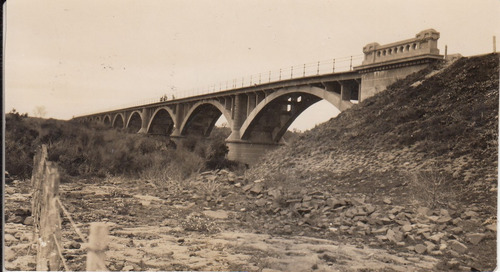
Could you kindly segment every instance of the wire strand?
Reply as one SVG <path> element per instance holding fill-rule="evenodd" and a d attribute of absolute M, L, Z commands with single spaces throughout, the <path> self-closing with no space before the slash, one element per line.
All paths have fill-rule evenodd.
<path fill-rule="evenodd" d="M 70 271 L 67 265 L 64 257 L 63 257 L 61 248 L 58 242 L 55 234 L 53 234 L 53 238 L 56 246 L 56 248 L 58 252 L 59 257 L 60 257 L 64 267 L 65 271 Z"/>
<path fill-rule="evenodd" d="M 58 196 L 56 199 L 64 213 L 68 218 L 71 224 L 75 230 L 75 231 L 79 236 L 83 243 L 88 243 L 88 242 L 84 237 L 79 228 L 77 227 L 70 214 L 63 205 Z"/>

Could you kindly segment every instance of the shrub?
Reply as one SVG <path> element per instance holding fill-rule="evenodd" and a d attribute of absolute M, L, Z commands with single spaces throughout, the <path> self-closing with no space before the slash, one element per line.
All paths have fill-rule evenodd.
<path fill-rule="evenodd" d="M 22 115 L 13 110 L 13 111 L 5 116 L 6 125 L 5 144 L 5 169 L 13 176 L 17 176 L 21 178 L 27 178 L 31 176 L 33 161 L 35 142 L 40 133 L 34 128 L 26 114 Z"/>
<path fill-rule="evenodd" d="M 416 202 L 422 205 L 433 209 L 437 207 L 444 207 L 453 202 L 456 201 L 459 194 L 460 189 L 454 184 L 454 180 L 449 176 L 443 173 L 435 171 L 418 171 L 420 172 L 413 173 L 409 175 L 409 186 L 411 194 Z"/>
<path fill-rule="evenodd" d="M 237 164 L 225 159 L 228 150 L 224 141 L 230 131 L 226 129 L 214 129 L 215 138 L 186 137 L 179 148 L 167 137 L 132 134 L 107 128 L 100 124 L 88 123 L 81 124 L 76 122 L 50 119 L 29 118 L 25 115 L 13 113 L 6 115 L 6 169 L 11 175 L 23 178 L 30 178 L 32 169 L 34 152 L 39 144 L 47 144 L 49 159 L 60 165 L 64 175 L 75 176 L 95 176 L 102 177 L 112 175 L 123 175 L 137 177 L 143 177 L 159 183 L 185 179 L 192 174 L 206 168 L 214 169 L 233 166 Z"/>

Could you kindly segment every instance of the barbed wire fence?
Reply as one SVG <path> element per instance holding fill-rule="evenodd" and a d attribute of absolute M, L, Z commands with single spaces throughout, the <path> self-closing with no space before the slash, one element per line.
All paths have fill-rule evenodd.
<path fill-rule="evenodd" d="M 87 246 L 87 252 L 86 271 L 103 271 L 107 270 L 105 263 L 105 251 L 108 245 L 108 230 L 106 224 L 98 222 L 91 223 L 90 228 L 89 239 L 86 239 L 82 232 L 78 227 L 73 218 L 63 204 L 59 197 L 59 184 L 60 178 L 58 168 L 56 164 L 48 160 L 48 153 L 46 145 L 42 145 L 34 157 L 34 165 L 31 183 L 32 187 L 32 213 L 34 221 L 33 238 L 32 242 L 36 245 L 36 271 L 56 271 L 61 270 L 61 266 L 67 271 L 72 271 L 68 266 L 65 258 L 61 241 L 61 224 L 60 209 L 66 217 L 81 241 Z"/>

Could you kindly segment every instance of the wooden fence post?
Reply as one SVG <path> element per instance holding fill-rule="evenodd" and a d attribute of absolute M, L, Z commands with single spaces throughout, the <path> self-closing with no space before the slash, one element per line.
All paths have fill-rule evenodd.
<path fill-rule="evenodd" d="M 47 151 L 47 147 L 43 144 L 40 149 L 36 153 L 34 157 L 34 163 L 32 173 L 31 185 L 32 191 L 32 216 L 34 220 L 34 224 L 32 242 L 35 243 L 38 241 L 40 226 L 40 214 L 41 204 L 40 200 L 42 191 L 42 186 L 44 178 L 45 163 L 48 159 Z"/>
<path fill-rule="evenodd" d="M 108 243 L 108 227 L 103 223 L 95 222 L 90 225 L 89 243 L 87 256 L 86 271 L 106 271 L 105 260 L 105 251 L 107 247 Z"/>
<path fill-rule="evenodd" d="M 41 149 L 35 157 L 32 179 L 33 193 L 32 213 L 34 218 L 34 235 L 37 245 L 36 269 L 40 271 L 55 270 L 60 270 L 61 262 L 57 249 L 57 243 L 60 244 L 61 234 L 60 230 L 61 226 L 61 221 L 56 201 L 57 201 L 59 186 L 59 173 L 56 164 L 47 160 L 47 147 L 43 144 Z"/>

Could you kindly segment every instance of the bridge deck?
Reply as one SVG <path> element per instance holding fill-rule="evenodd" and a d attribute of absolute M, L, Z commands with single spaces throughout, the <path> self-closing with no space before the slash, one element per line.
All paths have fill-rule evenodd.
<path fill-rule="evenodd" d="M 320 84 L 326 82 L 350 80 L 361 80 L 361 76 L 356 70 L 343 72 L 309 76 L 299 78 L 287 79 L 282 79 L 284 80 L 274 82 L 257 84 L 250 86 L 241 87 L 228 90 L 203 94 L 164 101 L 114 109 L 114 110 L 98 112 L 86 115 L 78 116 L 78 118 L 92 116 L 98 114 L 100 115 L 114 113 L 118 112 L 135 110 L 162 105 L 166 106 L 181 103 L 196 101 L 218 97 L 235 95 L 245 93 L 249 93 L 268 90 L 274 90 L 283 88 L 300 86 L 316 84 Z"/>

